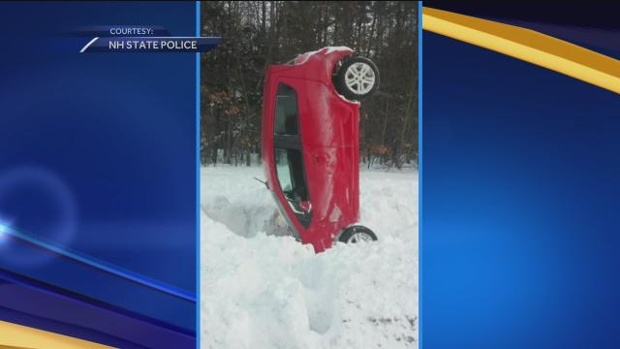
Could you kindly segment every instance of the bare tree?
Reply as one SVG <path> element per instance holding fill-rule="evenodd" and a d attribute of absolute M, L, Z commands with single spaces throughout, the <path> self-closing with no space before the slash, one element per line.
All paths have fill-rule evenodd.
<path fill-rule="evenodd" d="M 221 162 L 238 165 L 251 165 L 252 155 L 260 155 L 260 127 L 263 75 L 267 65 L 285 62 L 300 53 L 318 49 L 325 46 L 348 46 L 374 61 L 380 69 L 381 79 L 380 91 L 361 104 L 361 159 L 369 165 L 377 164 L 400 168 L 406 164 L 417 166 L 418 146 L 418 58 L 417 54 L 418 32 L 418 2 L 390 1 L 342 1 L 338 2 L 318 1 L 210 1 L 201 3 L 202 35 L 222 35 L 223 41 L 219 47 L 201 57 L 201 161 L 203 165 Z"/>

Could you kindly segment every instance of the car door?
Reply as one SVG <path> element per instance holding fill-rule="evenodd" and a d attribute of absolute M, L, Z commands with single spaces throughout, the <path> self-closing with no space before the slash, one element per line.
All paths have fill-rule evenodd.
<path fill-rule="evenodd" d="M 273 139 L 274 163 L 278 185 L 274 188 L 282 194 L 291 210 L 298 221 L 304 228 L 308 228 L 312 219 L 312 207 L 308 187 L 300 129 L 298 96 L 294 88 L 289 85 L 279 82 L 277 88 L 276 96 Z"/>

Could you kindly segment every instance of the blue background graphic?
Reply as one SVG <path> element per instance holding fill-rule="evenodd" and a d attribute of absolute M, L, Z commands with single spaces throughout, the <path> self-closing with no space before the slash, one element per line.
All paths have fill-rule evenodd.
<path fill-rule="evenodd" d="M 0 33 L 3 50 L 0 60 L 0 267 L 7 270 L 164 322 L 187 333 L 195 332 L 196 302 L 181 299 L 88 267 L 10 238 L 2 224 L 38 239 L 148 278 L 196 297 L 196 190 L 196 57 L 194 53 L 137 54 L 79 54 L 79 49 L 91 39 L 86 37 L 69 39 L 60 34 L 78 27 L 97 25 L 160 25 L 176 36 L 195 36 L 196 5 L 191 2 L 123 3 L 39 3 L 0 4 Z"/>
<path fill-rule="evenodd" d="M 548 70 L 490 51 L 425 31 L 423 38 L 424 92 L 421 223 L 421 348 L 620 348 L 620 281 L 618 277 L 619 255 L 620 161 L 620 95 Z M 605 28 L 619 36 L 615 29 Z"/>

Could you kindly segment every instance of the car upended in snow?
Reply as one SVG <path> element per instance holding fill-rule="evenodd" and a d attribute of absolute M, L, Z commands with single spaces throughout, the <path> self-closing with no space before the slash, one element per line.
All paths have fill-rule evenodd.
<path fill-rule="evenodd" d="M 263 166 L 266 178 L 266 185 L 275 199 L 281 215 L 286 219 L 291 234 L 304 244 L 311 244 L 317 254 L 329 248 L 337 241 L 348 243 L 377 240 L 376 234 L 368 228 L 357 224 L 359 220 L 359 117 L 360 101 L 374 93 L 379 86 L 379 72 L 375 64 L 367 58 L 354 55 L 354 51 L 347 47 L 326 47 L 317 51 L 307 52 L 284 64 L 267 66 L 265 78 L 261 137 Z"/>

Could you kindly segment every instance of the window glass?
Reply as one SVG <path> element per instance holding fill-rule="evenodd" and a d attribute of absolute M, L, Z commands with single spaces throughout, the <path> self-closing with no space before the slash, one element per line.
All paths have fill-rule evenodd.
<path fill-rule="evenodd" d="M 279 183 L 281 188 L 285 193 L 291 191 L 293 188 L 293 184 L 291 176 L 291 171 L 289 166 L 288 155 L 287 150 L 283 149 L 276 148 L 275 156 L 276 164 L 276 170 Z"/>
<path fill-rule="evenodd" d="M 286 85 L 280 84 L 278 88 L 274 124 L 274 145 L 276 174 L 279 185 L 289 205 L 302 225 L 307 228 L 311 221 L 312 215 L 309 195 L 307 187 L 300 136 L 299 131 L 299 122 L 297 96 L 294 90 Z"/>
<path fill-rule="evenodd" d="M 291 88 L 285 85 L 280 84 L 278 88 L 276 104 L 275 130 L 275 134 L 280 135 L 298 135 L 298 116 L 297 97 L 295 91 Z"/>
<path fill-rule="evenodd" d="M 277 175 L 280 186 L 287 198 L 292 201 L 308 201 L 308 194 L 304 177 L 305 176 L 302 156 L 301 151 L 294 149 L 275 148 L 276 169 Z"/>

